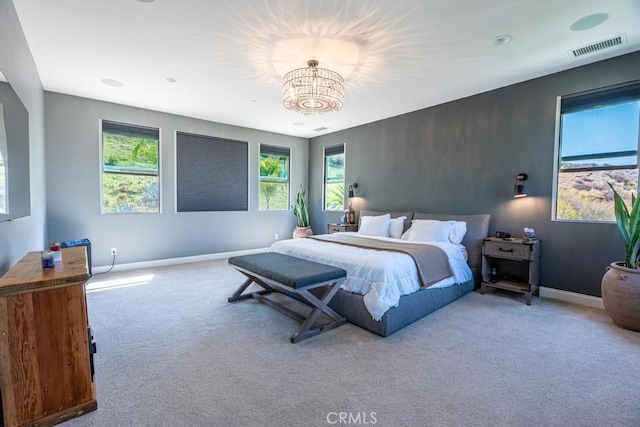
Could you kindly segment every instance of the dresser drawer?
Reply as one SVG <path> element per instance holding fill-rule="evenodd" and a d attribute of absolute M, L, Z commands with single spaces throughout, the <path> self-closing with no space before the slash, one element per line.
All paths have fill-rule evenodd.
<path fill-rule="evenodd" d="M 530 260 L 531 250 L 531 246 L 518 243 L 513 243 L 506 241 L 504 242 L 484 241 L 484 255 L 500 258 L 523 260 Z"/>

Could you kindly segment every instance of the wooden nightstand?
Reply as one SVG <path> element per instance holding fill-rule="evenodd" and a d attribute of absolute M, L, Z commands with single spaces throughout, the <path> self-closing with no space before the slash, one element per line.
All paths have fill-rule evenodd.
<path fill-rule="evenodd" d="M 356 224 L 350 224 L 330 223 L 332 224 L 328 224 L 328 233 L 330 234 L 338 232 L 346 232 L 348 231 L 353 232 L 357 232 L 358 230 L 358 225 Z"/>
<path fill-rule="evenodd" d="M 484 239 L 483 248 L 481 294 L 485 293 L 487 287 L 499 288 L 524 294 L 527 305 L 531 305 L 531 294 L 539 296 L 540 272 L 540 256 L 541 240 L 525 241 L 521 238 L 508 240 L 492 237 Z"/>

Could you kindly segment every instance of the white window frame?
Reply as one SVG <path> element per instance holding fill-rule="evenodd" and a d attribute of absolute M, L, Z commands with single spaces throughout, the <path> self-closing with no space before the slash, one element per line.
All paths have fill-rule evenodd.
<path fill-rule="evenodd" d="M 289 147 L 280 147 L 275 145 L 267 144 L 261 144 L 260 142 L 258 149 L 258 168 L 257 172 L 258 178 L 258 203 L 257 205 L 258 211 L 266 212 L 275 211 L 290 211 L 292 204 L 291 178 L 292 174 L 292 164 L 293 148 Z M 273 147 L 277 149 L 287 149 L 289 152 L 288 173 L 287 180 L 287 189 L 288 193 L 287 200 L 287 209 L 260 209 L 261 187 L 262 178 L 260 175 L 260 164 L 262 152 L 262 147 L 263 145 L 267 147 Z"/>

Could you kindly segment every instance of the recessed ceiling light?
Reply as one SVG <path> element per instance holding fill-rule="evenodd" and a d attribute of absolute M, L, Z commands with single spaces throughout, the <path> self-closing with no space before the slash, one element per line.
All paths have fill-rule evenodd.
<path fill-rule="evenodd" d="M 139 2 L 146 3 L 151 3 L 155 1 L 156 0 L 138 0 Z"/>
<path fill-rule="evenodd" d="M 117 80 L 105 78 L 100 81 L 105 85 L 113 87 L 123 87 L 124 85 L 123 83 Z"/>
<path fill-rule="evenodd" d="M 168 76 L 164 78 L 165 82 L 173 84 L 177 83 L 179 80 L 177 78 L 169 76 Z"/>
<path fill-rule="evenodd" d="M 492 46 L 501 46 L 509 43 L 513 38 L 511 35 L 501 35 L 491 39 L 490 44 Z"/>
<path fill-rule="evenodd" d="M 293 122 L 292 125 L 295 126 L 302 126 L 305 124 L 302 122 Z"/>
<path fill-rule="evenodd" d="M 609 15 L 605 13 L 598 13 L 596 14 L 588 15 L 574 22 L 569 28 L 572 31 L 582 31 L 590 29 L 595 27 L 603 23 L 608 19 Z"/>

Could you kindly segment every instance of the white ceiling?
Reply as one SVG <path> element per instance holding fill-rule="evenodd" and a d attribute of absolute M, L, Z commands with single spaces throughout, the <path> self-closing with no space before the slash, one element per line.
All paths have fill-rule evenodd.
<path fill-rule="evenodd" d="M 634 0 L 202 0 L 21 0 L 13 1 L 45 90 L 296 136 L 312 137 L 390 117 L 581 65 L 640 50 L 640 1 Z M 282 104 L 282 77 L 291 69 L 305 67 L 308 59 L 318 59 L 320 67 L 335 70 L 345 77 L 345 104 L 341 111 L 318 116 L 306 116 L 286 110 Z M 574 59 L 567 51 L 625 33 L 626 44 Z M 572 31 L 569 26 L 585 16 L 607 13 L 608 17 L 602 24 L 582 31 Z M 500 35 L 512 35 L 512 42 L 495 48 L 489 41 Z M 122 88 L 103 85 L 102 78 L 123 82 Z M 167 83 L 166 77 L 178 78 L 178 83 Z"/>

